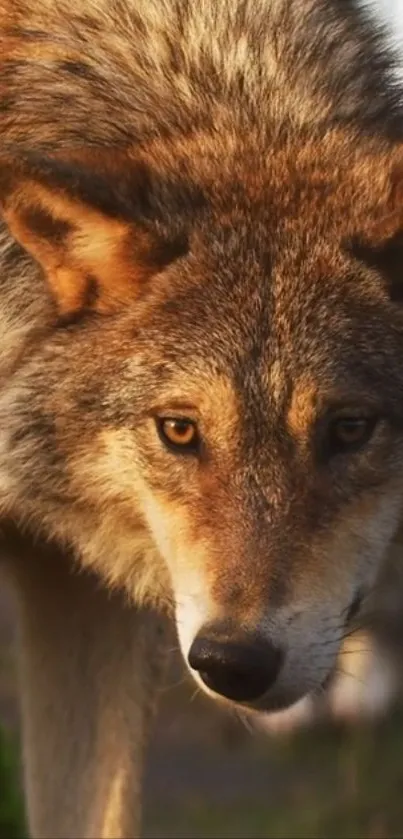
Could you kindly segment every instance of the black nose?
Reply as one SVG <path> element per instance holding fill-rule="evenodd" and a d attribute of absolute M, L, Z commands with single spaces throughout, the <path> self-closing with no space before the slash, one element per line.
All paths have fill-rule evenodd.
<path fill-rule="evenodd" d="M 189 652 L 188 659 L 190 667 L 198 672 L 205 685 L 214 692 L 234 701 L 243 702 L 252 702 L 263 696 L 276 681 L 283 659 L 283 653 L 266 640 L 254 637 L 240 640 L 220 640 L 211 631 L 207 634 L 202 631 L 195 639 Z"/>

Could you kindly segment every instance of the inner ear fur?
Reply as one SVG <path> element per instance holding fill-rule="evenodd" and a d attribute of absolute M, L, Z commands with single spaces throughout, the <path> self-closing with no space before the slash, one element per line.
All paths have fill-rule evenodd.
<path fill-rule="evenodd" d="M 0 155 L 0 211 L 12 235 L 42 268 L 60 315 L 71 315 L 88 308 L 107 313 L 138 294 L 147 281 L 185 251 L 183 239 L 164 242 L 147 220 L 141 220 L 149 211 L 146 205 L 151 187 L 150 173 L 143 162 L 125 161 L 122 175 L 107 162 L 102 171 L 96 170 L 88 163 L 75 160 L 45 159 L 32 155 L 15 157 Z"/>
<path fill-rule="evenodd" d="M 392 159 L 383 197 L 375 207 L 371 218 L 367 219 L 366 229 L 358 232 L 346 241 L 346 249 L 359 261 L 371 269 L 375 270 L 383 277 L 390 297 L 396 301 L 403 301 L 403 166 L 402 153 L 399 149 Z"/>

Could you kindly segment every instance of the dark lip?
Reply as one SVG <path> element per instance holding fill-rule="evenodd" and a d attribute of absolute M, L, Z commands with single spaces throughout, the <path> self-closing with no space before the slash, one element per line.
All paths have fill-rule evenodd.
<path fill-rule="evenodd" d="M 350 627 L 355 618 L 357 617 L 360 611 L 364 595 L 362 591 L 358 591 L 354 597 L 351 603 L 347 613 L 345 623 L 346 627 Z"/>

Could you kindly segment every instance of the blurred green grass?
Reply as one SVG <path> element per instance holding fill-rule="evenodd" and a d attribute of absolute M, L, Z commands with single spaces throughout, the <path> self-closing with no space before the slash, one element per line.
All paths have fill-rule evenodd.
<path fill-rule="evenodd" d="M 310 731 L 302 731 L 287 738 L 274 739 L 256 735 L 223 759 L 222 749 L 210 743 L 196 746 L 197 752 L 188 768 L 186 789 L 170 789 L 170 782 L 158 796 L 150 788 L 145 817 L 145 836 L 149 839 L 177 839 L 188 837 L 195 839 L 213 839 L 247 837 L 278 839 L 384 839 L 400 839 L 403 835 L 403 713 L 395 712 L 391 717 L 375 725 L 364 725 L 351 729 L 333 726 L 322 726 Z M 175 775 L 178 756 L 174 754 L 167 761 L 166 772 Z M 208 767 L 202 783 L 198 787 L 202 764 L 211 766 L 211 783 L 208 782 Z M 235 776 L 231 790 L 231 773 Z M 220 794 L 220 764 L 222 773 Z"/>
<path fill-rule="evenodd" d="M 0 728 L 0 839 L 24 839 L 26 833 L 22 792 L 20 787 L 19 780 L 20 775 L 19 768 L 18 752 L 16 740 Z"/>

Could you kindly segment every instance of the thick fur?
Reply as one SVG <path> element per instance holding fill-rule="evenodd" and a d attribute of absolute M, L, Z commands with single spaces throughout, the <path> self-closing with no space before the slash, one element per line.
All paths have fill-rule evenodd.
<path fill-rule="evenodd" d="M 350 614 L 374 585 L 384 558 L 399 545 L 403 498 L 403 413 L 402 156 L 403 110 L 391 55 L 382 36 L 354 3 L 335 0 L 230 0 L 220 3 L 171 0 L 35 0 L 0 0 L 0 210 L 0 321 L 2 332 L 0 411 L 0 509 L 4 518 L 4 549 L 25 613 L 42 620 L 38 632 L 25 631 L 22 660 L 29 675 L 48 646 L 47 664 L 26 715 L 28 784 L 33 835 L 129 836 L 138 830 L 124 817 L 102 822 L 91 787 L 71 790 L 75 816 L 61 804 L 60 784 L 47 804 L 43 779 L 57 752 L 67 763 L 54 787 L 73 769 L 68 745 L 60 739 L 63 700 L 67 721 L 75 702 L 87 703 L 89 693 L 77 677 L 77 661 L 85 654 L 91 686 L 114 679 L 113 656 L 120 657 L 129 628 L 118 590 L 124 590 L 133 605 L 133 638 L 140 632 L 138 609 L 153 608 L 174 610 L 184 657 L 203 625 L 221 625 L 227 638 L 246 631 L 282 648 L 285 660 L 276 683 L 255 708 L 267 710 L 284 707 L 322 686 L 334 666 Z M 43 554 L 43 542 L 51 541 L 74 609 L 82 612 L 87 585 L 97 605 L 99 652 L 81 648 L 81 619 L 76 633 L 77 659 L 69 652 L 75 689 L 57 694 L 54 659 L 66 655 L 59 619 L 69 608 Z M 202 442 L 199 457 L 175 455 L 161 444 L 155 418 L 185 415 L 198 424 Z M 332 422 L 341 413 L 374 417 L 374 432 L 360 451 L 334 454 L 327 445 Z M 78 774 L 95 770 L 93 739 L 87 749 L 77 749 Z M 107 724 L 112 730 L 124 687 L 107 695 Z M 22 531 L 34 555 L 11 547 L 8 527 Z M 57 733 L 38 708 L 48 694 L 57 713 Z M 73 724 L 73 743 L 87 737 L 85 711 Z M 108 609 L 117 647 L 102 642 Z M 139 737 L 140 713 L 125 721 L 129 737 Z M 96 593 L 96 577 L 114 592 L 110 599 Z M 107 781 L 100 761 L 100 789 Z"/>

